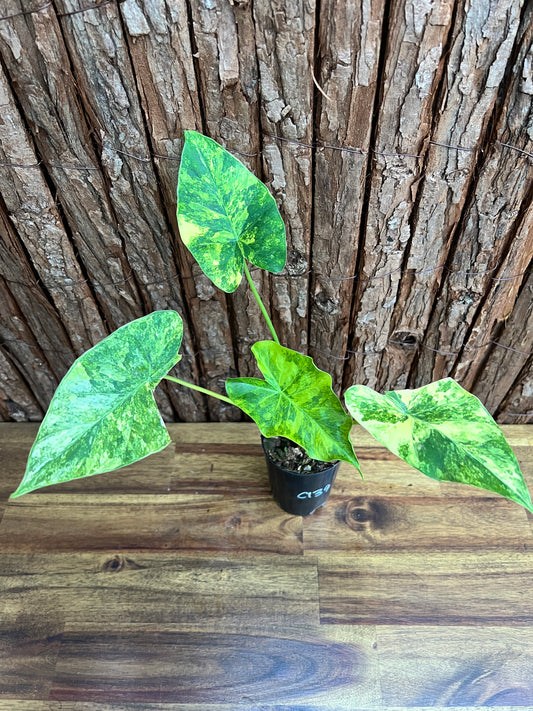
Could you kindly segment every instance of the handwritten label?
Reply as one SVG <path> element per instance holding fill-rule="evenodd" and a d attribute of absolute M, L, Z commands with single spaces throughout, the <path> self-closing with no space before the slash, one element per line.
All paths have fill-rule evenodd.
<path fill-rule="evenodd" d="M 300 492 L 297 496 L 298 499 L 307 499 L 316 498 L 328 492 L 332 485 L 328 484 L 322 488 L 312 491 L 306 491 Z"/>

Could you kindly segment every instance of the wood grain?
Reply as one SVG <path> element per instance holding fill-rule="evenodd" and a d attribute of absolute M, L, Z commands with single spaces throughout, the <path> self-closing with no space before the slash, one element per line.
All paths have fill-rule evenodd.
<path fill-rule="evenodd" d="M 377 551 L 374 547 L 350 548 L 351 555 L 326 553 L 319 555 L 320 616 L 323 624 L 353 624 L 406 625 L 408 629 L 415 629 L 417 625 L 440 625 L 445 629 L 473 624 L 480 627 L 505 625 L 525 628 L 531 634 L 533 611 L 527 586 L 533 571 L 533 549 L 530 544 L 519 543 L 513 548 L 501 551 L 484 543 L 454 552 L 437 542 L 433 548 Z"/>
<path fill-rule="evenodd" d="M 531 709 L 533 669 L 533 518 L 513 503 L 464 486 L 443 484 L 422 476 L 397 460 L 359 427 L 353 429 L 354 442 L 366 476 L 364 483 L 354 468 L 342 466 L 327 506 L 305 519 L 284 514 L 270 498 L 258 430 L 252 423 L 170 424 L 173 443 L 157 455 L 119 471 L 52 487 L 8 502 L 9 493 L 17 486 L 37 425 L 4 423 L 0 427 L 0 711 L 211 711 L 414 711 L 459 707 L 469 711 Z M 529 426 L 507 426 L 504 433 L 519 458 L 528 483 L 533 486 L 533 433 Z"/>
<path fill-rule="evenodd" d="M 533 696 L 533 649 L 530 629 L 517 629 L 512 627 L 489 627 L 485 629 L 425 627 L 417 628 L 415 632 L 406 628 L 383 628 L 378 633 L 377 642 L 380 660 L 390 671 L 382 685 L 384 703 L 400 704 L 400 708 L 443 706 L 447 707 L 466 704 L 482 707 L 530 707 Z"/>
<path fill-rule="evenodd" d="M 214 702 L 243 704 L 245 708 L 274 700 L 288 705 L 318 702 L 326 686 L 332 703 L 342 708 L 356 694 L 361 703 L 376 703 L 378 690 L 376 680 L 367 663 L 368 655 L 373 656 L 369 632 L 346 629 L 340 639 L 327 628 L 316 628 L 311 632 L 294 627 L 291 631 L 273 628 L 269 631 L 213 631 L 142 631 L 66 633 L 62 636 L 61 654 L 58 660 L 56 682 L 50 693 L 50 699 L 120 702 L 126 699 L 164 702 L 207 703 Z"/>
<path fill-rule="evenodd" d="M 316 626 L 318 622 L 318 580 L 316 563 L 296 556 L 236 556 L 203 554 L 185 555 L 170 553 L 164 556 L 153 553 L 77 553 L 57 556 L 34 552 L 26 554 L 4 554 L 1 576 L 5 614 L 16 623 L 17 629 L 27 631 L 27 609 L 39 609 L 56 633 L 80 624 L 95 625 L 187 625 L 201 630 L 207 624 L 223 624 L 237 628 L 248 625 L 252 619 L 257 626 L 279 625 Z M 73 599 L 72 590 L 78 589 L 80 594 Z"/>

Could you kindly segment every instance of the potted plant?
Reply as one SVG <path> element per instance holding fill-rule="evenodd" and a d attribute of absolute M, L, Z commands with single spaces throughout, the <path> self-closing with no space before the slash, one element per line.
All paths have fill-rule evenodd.
<path fill-rule="evenodd" d="M 331 376 L 317 368 L 311 358 L 282 346 L 251 277 L 248 264 L 279 274 L 286 262 L 285 228 L 274 199 L 263 184 L 236 159 L 213 140 L 188 130 L 180 164 L 177 213 L 181 237 L 205 273 L 217 287 L 231 294 L 245 276 L 273 337 L 253 344 L 252 351 L 264 379 L 245 377 L 227 379 L 225 396 L 167 375 L 178 362 L 183 329 L 181 317 L 174 311 L 158 311 L 124 325 L 76 360 L 59 385 L 31 450 L 24 478 L 12 498 L 44 486 L 117 469 L 162 449 L 171 441 L 153 398 L 154 389 L 163 378 L 236 405 L 256 422 L 262 434 L 274 497 L 288 512 L 307 515 L 326 502 L 340 460 L 360 468 L 349 435 L 355 419 L 392 452 L 433 479 L 467 483 L 503 495 L 533 512 L 532 502 L 515 457 L 496 423 L 478 399 L 449 378 L 419 388 L 380 394 L 363 385 L 352 385 L 345 394 L 346 411 L 333 391 Z"/>

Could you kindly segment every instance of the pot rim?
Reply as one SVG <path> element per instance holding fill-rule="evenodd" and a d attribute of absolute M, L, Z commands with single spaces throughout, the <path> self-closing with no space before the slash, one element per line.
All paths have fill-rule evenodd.
<path fill-rule="evenodd" d="M 281 471 L 295 477 L 307 478 L 318 475 L 323 475 L 337 468 L 340 464 L 340 460 L 335 460 L 327 469 L 323 469 L 319 471 L 303 472 L 297 472 L 286 469 L 273 460 L 269 453 L 265 447 L 264 442 L 267 440 L 275 438 L 273 437 L 265 437 L 261 432 L 261 442 L 264 453 L 271 463 Z M 281 435 L 277 435 L 274 437 L 283 436 Z M 319 462 L 324 460 L 315 460 Z"/>

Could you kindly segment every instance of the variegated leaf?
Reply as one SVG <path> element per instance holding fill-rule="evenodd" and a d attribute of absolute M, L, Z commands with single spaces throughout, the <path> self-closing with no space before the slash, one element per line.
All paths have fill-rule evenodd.
<path fill-rule="evenodd" d="M 194 256 L 202 270 L 216 286 L 228 293 L 234 292 L 242 280 L 244 258 L 256 266 L 275 273 L 282 271 L 286 261 L 286 246 L 285 227 L 274 200 L 266 188 L 243 164 L 214 141 L 194 131 L 186 131 L 179 173 L 177 197 L 177 218 L 182 240 Z"/>
<path fill-rule="evenodd" d="M 533 511 L 531 499 L 514 454 L 504 438 L 503 433 L 480 401 L 449 377 L 414 390 L 387 392 L 382 395 L 363 385 L 355 385 L 348 389 L 345 395 L 346 406 L 356 421 L 364 427 L 380 442 L 398 456 L 428 476 L 438 480 L 465 483 L 502 495 Z"/>
<path fill-rule="evenodd" d="M 157 311 L 123 326 L 78 358 L 58 386 L 31 450 L 24 478 L 12 498 L 44 486 L 113 470 L 125 466 L 162 449 L 171 441 L 153 397 L 153 391 L 161 379 L 180 358 L 178 353 L 182 338 L 183 329 L 181 317 L 174 311 Z"/>
<path fill-rule="evenodd" d="M 265 437 L 283 436 L 295 442 L 304 448 L 310 457 L 324 461 L 339 459 L 359 467 L 349 436 L 353 422 L 332 390 L 332 380 L 330 375 L 318 369 L 310 358 L 271 341 L 260 341 L 251 348 L 265 380 L 254 378 L 243 378 L 229 379 L 226 383 L 226 390 L 231 400 L 255 421 Z"/>

